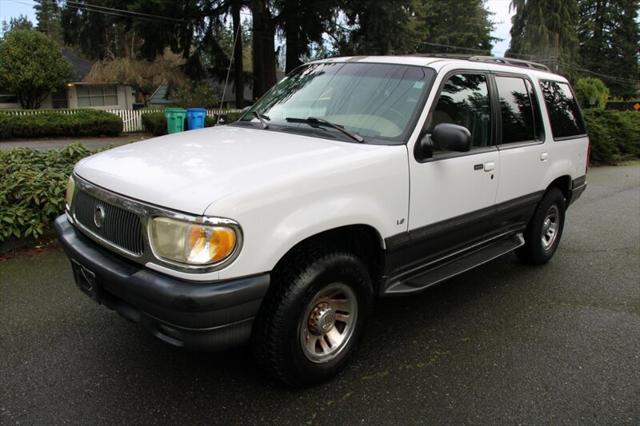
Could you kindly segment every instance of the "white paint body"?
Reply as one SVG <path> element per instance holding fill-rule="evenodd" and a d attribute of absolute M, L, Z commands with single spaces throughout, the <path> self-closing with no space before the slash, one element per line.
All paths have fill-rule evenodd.
<path fill-rule="evenodd" d="M 562 176 L 578 177 L 584 175 L 588 143 L 586 138 L 561 141 L 553 141 L 544 103 L 540 102 L 546 136 L 545 143 L 424 163 L 415 161 L 413 150 L 444 75 L 451 70 L 504 70 L 531 77 L 540 100 L 538 78 L 565 81 L 562 77 L 540 71 L 459 60 L 409 57 L 364 57 L 335 59 L 367 62 L 411 64 L 434 68 L 438 74 L 418 122 L 406 145 L 367 145 L 242 127 L 222 126 L 170 135 L 124 146 L 95 155 L 79 162 L 74 171 L 81 177 L 108 190 L 148 203 L 190 214 L 231 218 L 239 223 L 243 231 L 243 246 L 238 257 L 222 270 L 206 273 L 189 273 L 177 271 L 151 263 L 147 266 L 173 276 L 204 281 L 233 278 L 270 271 L 293 246 L 307 238 L 324 231 L 347 225 L 369 225 L 377 231 L 383 245 L 386 238 L 544 189 L 555 179 Z M 483 163 L 488 171 L 473 171 L 473 164 Z"/>

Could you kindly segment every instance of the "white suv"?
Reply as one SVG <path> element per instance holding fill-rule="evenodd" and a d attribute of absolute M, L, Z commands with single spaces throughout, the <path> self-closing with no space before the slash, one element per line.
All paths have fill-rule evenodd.
<path fill-rule="evenodd" d="M 68 188 L 66 214 L 56 219 L 55 227 L 71 260 L 77 285 L 98 302 L 145 326 L 152 334 L 169 343 L 190 348 L 219 349 L 251 341 L 257 359 L 269 373 L 291 385 L 309 385 L 335 375 L 355 350 L 376 297 L 417 292 L 513 250 L 527 263 L 544 264 L 554 255 L 562 234 L 566 208 L 585 190 L 589 143 L 579 109 L 567 80 L 536 63 L 484 57 L 406 57 L 347 57 L 313 62 L 295 69 L 233 124 L 165 136 L 116 148 L 82 160 L 76 166 Z"/>

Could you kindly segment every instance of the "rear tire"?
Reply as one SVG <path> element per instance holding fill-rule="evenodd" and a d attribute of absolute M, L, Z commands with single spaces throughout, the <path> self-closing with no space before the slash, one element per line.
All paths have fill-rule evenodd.
<path fill-rule="evenodd" d="M 372 308 L 373 294 L 371 279 L 365 264 L 353 254 L 341 251 L 323 251 L 308 249 L 297 253 L 273 273 L 271 288 L 255 321 L 252 346 L 255 358 L 263 369 L 271 376 L 292 387 L 305 387 L 320 383 L 336 375 L 347 363 L 361 337 Z"/>
<path fill-rule="evenodd" d="M 552 258 L 559 244 L 563 232 L 565 216 L 565 199 L 563 193 L 557 188 L 551 188 L 545 195 L 539 204 L 524 233 L 525 245 L 515 251 L 520 260 L 526 263 L 534 265 L 538 265 L 546 263 Z"/>

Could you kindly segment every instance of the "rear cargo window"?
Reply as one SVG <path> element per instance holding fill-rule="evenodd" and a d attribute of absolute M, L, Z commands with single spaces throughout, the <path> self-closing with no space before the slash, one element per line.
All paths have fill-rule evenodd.
<path fill-rule="evenodd" d="M 578 105 L 569 85 L 567 83 L 552 81 L 541 81 L 540 84 L 551 124 L 552 132 L 555 139 L 572 137 L 586 134 L 585 129 Z"/>

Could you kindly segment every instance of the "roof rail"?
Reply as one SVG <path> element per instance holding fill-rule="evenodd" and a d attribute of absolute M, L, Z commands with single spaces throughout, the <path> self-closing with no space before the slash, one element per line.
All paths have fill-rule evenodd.
<path fill-rule="evenodd" d="M 407 55 L 411 56 L 438 57 L 445 58 L 456 59 L 499 64 L 504 65 L 520 67 L 546 71 L 550 72 L 549 67 L 543 64 L 519 59 L 477 55 L 453 54 L 433 53 L 435 54 L 419 54 Z"/>

